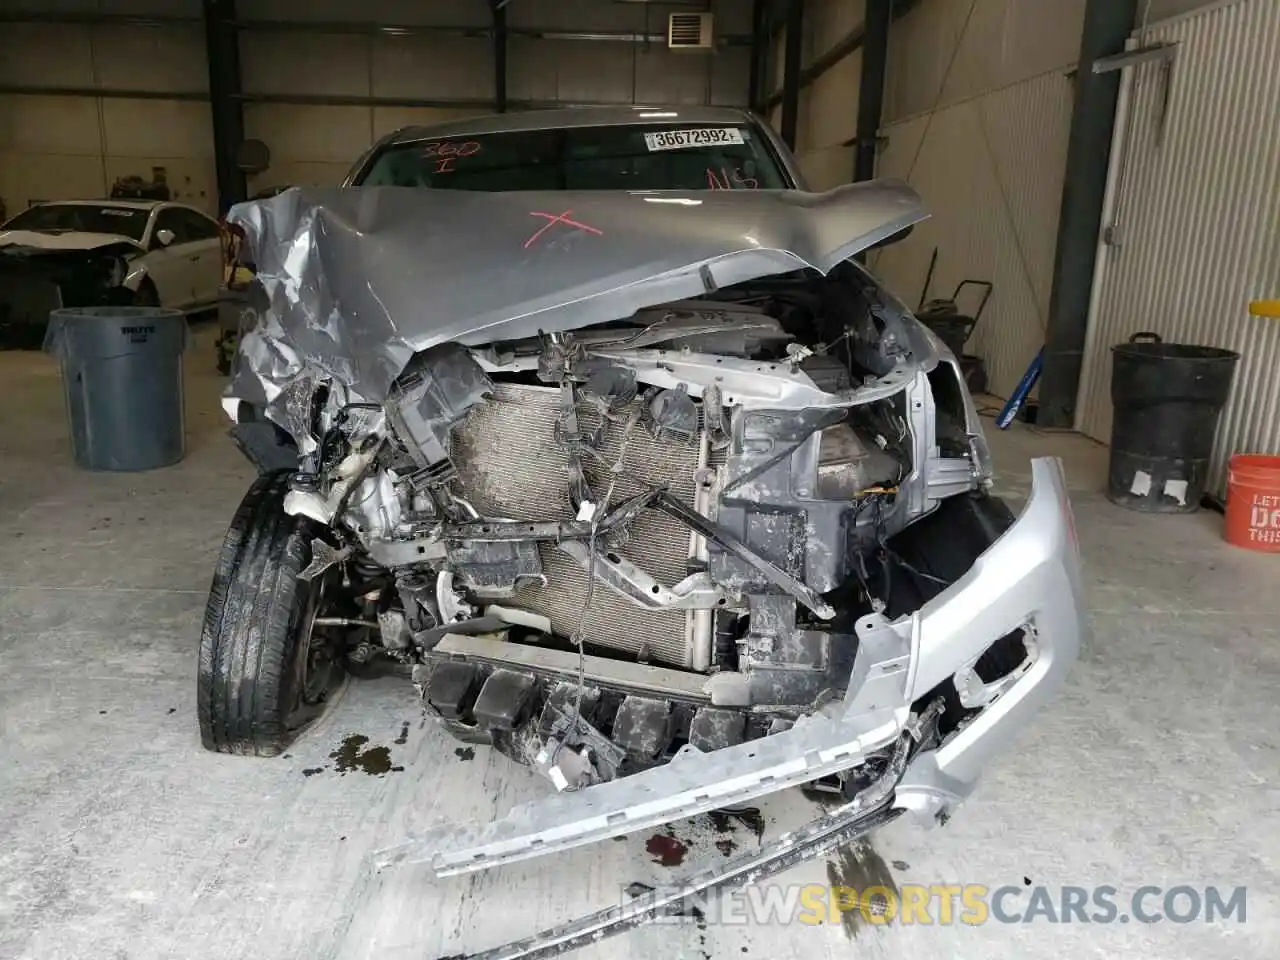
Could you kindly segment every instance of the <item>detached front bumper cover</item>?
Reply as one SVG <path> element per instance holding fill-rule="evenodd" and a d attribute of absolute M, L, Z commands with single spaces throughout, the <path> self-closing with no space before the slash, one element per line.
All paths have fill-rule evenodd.
<path fill-rule="evenodd" d="M 703 812 L 741 805 L 758 797 L 855 767 L 899 740 L 908 724 L 911 705 L 976 661 L 996 639 L 1020 628 L 1030 628 L 1035 640 L 1035 661 L 1011 686 L 943 744 L 916 754 L 897 783 L 892 804 L 931 822 L 947 816 L 972 791 L 986 762 L 1009 746 L 1064 680 L 1087 630 L 1082 610 L 1077 548 L 1062 463 L 1054 457 L 1032 461 L 1032 495 L 1018 520 L 960 579 L 913 614 L 891 623 L 876 614 L 863 617 L 857 624 L 859 647 L 846 699 L 780 733 L 706 754 L 687 747 L 667 765 L 575 792 L 559 794 L 518 808 L 503 820 L 473 828 L 444 827 L 381 853 L 382 863 L 429 861 L 441 877 L 523 860 L 654 827 Z"/>
<path fill-rule="evenodd" d="M 443 960 L 536 960 L 558 956 L 632 929 L 664 915 L 688 915 L 694 898 L 705 899 L 732 888 L 756 884 L 797 864 L 822 855 L 889 822 L 902 813 L 889 802 L 894 788 L 917 750 L 934 736 L 943 701 L 937 700 L 912 721 L 898 741 L 886 769 L 877 780 L 862 790 L 852 801 L 754 851 L 694 873 L 671 889 L 643 892 L 634 899 L 515 942 L 477 954 L 450 957 Z"/>

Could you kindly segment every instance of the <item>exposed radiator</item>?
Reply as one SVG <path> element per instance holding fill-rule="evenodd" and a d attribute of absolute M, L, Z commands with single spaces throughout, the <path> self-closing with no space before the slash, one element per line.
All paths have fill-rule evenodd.
<path fill-rule="evenodd" d="M 568 492 L 568 455 L 554 435 L 560 412 L 559 388 L 499 383 L 490 402 L 478 407 L 454 432 L 451 457 L 458 471 L 458 489 L 484 516 L 523 520 L 573 519 Z M 635 654 L 646 648 L 651 659 L 675 666 L 692 665 L 686 636 L 688 614 L 684 611 L 654 611 L 638 606 L 597 579 L 583 631 L 585 641 Z M 554 632 L 567 637 L 576 631 L 587 591 L 587 572 L 551 543 L 540 547 L 547 584 L 523 587 L 514 602 L 550 618 Z M 623 463 L 624 473 L 652 484 L 665 484 L 673 495 L 693 505 L 699 444 L 655 440 L 642 424 L 632 430 Z M 618 552 L 668 587 L 686 577 L 691 535 L 687 526 L 649 509 L 630 526 L 631 538 Z M 628 410 L 605 429 L 598 460 L 588 454 L 583 457 L 584 470 L 596 498 L 603 498 L 610 482 L 609 468 L 618 460 Z M 576 410 L 581 431 L 593 432 L 600 422 L 599 412 L 582 401 Z M 646 489 L 623 475 L 614 486 L 613 504 Z"/>

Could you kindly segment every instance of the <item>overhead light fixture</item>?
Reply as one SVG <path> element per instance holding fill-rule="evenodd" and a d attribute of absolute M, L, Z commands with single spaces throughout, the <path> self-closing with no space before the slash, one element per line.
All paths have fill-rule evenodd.
<path fill-rule="evenodd" d="M 638 113 L 638 117 L 647 119 L 666 118 L 675 118 L 679 116 L 678 112 L 670 111 L 653 111 L 649 112 L 642 112 Z"/>

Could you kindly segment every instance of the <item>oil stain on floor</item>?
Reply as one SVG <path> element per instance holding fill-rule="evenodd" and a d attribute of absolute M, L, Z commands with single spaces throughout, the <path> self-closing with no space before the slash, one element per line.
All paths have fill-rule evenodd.
<path fill-rule="evenodd" d="M 385 746 L 364 747 L 369 743 L 369 737 L 359 734 L 351 734 L 345 738 L 337 749 L 330 753 L 329 758 L 334 761 L 333 769 L 341 775 L 351 772 L 362 772 L 372 776 L 380 776 L 390 773 L 403 772 L 404 766 L 392 764 L 390 748 Z M 310 777 L 325 771 L 328 767 L 315 767 L 302 770 L 304 777 Z"/>
<path fill-rule="evenodd" d="M 755 808 L 739 808 L 729 810 L 711 811 L 707 815 L 711 822 L 715 832 L 722 836 L 713 843 L 717 850 L 725 857 L 731 856 L 739 847 L 739 843 L 732 835 L 737 833 L 739 825 L 754 835 L 757 845 L 762 838 L 765 827 L 764 819 L 759 810 Z"/>
<path fill-rule="evenodd" d="M 676 837 L 669 829 L 666 833 L 655 834 L 647 840 L 645 848 L 654 861 L 665 867 L 674 867 L 682 864 L 688 851 L 688 846 Z"/>
<path fill-rule="evenodd" d="M 887 904 L 874 894 L 868 903 L 861 902 L 870 887 L 885 887 L 897 898 L 898 888 L 890 867 L 867 839 L 859 839 L 840 847 L 826 865 L 831 888 L 850 888 L 858 893 L 859 902 L 848 902 L 842 897 L 839 904 L 842 927 L 850 938 L 856 937 L 863 926 L 871 924 L 864 913 L 884 915 Z"/>

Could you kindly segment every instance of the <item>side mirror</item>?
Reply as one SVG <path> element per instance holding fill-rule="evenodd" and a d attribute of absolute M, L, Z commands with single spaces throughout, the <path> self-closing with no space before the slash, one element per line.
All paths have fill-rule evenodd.
<path fill-rule="evenodd" d="M 156 234 L 156 239 L 160 245 L 166 247 L 172 244 L 176 237 L 173 231 L 168 229 L 161 229 Z"/>

